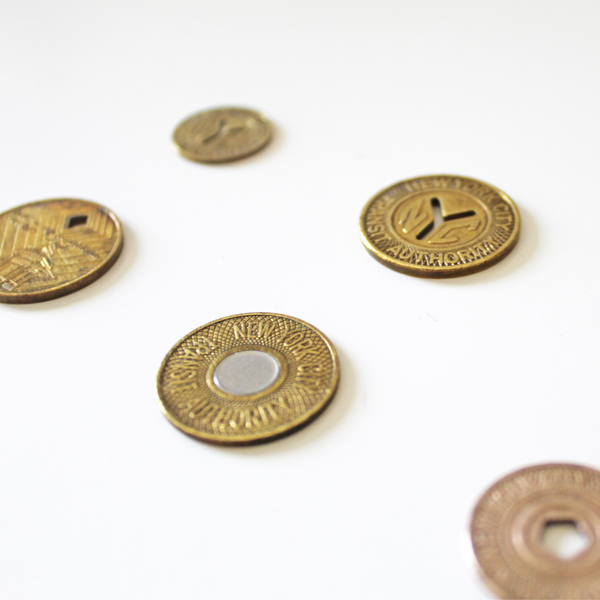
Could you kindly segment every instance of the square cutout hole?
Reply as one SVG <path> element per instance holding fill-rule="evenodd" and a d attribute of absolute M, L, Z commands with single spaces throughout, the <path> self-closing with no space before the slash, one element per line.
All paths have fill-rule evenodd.
<path fill-rule="evenodd" d="M 77 227 L 78 226 L 82 226 L 86 224 L 88 219 L 87 215 L 75 215 L 68 218 L 66 227 L 69 228 Z"/>

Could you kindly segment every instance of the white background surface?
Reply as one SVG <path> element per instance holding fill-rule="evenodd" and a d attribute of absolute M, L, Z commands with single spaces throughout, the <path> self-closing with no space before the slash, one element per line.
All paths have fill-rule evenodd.
<path fill-rule="evenodd" d="M 600 2 L 588 1 L 283 2 L 274 0 L 53 2 L 4 0 L 0 12 L 0 209 L 39 199 L 69 196 L 95 200 L 113 209 L 125 224 L 126 244 L 122 257 L 108 274 L 86 289 L 59 300 L 31 306 L 0 306 L 0 597 L 10 599 L 301 599 L 488 598 L 460 554 L 471 508 L 488 485 L 506 473 L 534 462 L 567 461 L 598 467 L 598 294 Z M 342 382 L 332 406 L 308 428 L 284 440 L 251 449 L 224 449 L 195 442 L 171 426 L 158 410 L 154 378 L 164 354 L 187 332 L 218 317 L 249 311 L 281 312 L 309 321 L 331 338 L 341 356 Z M 442 171 L 486 180 L 511 195 L 522 211 L 522 237 L 512 255 L 490 270 L 455 281 L 420 280 L 392 272 L 370 258 L 359 241 L 358 219 L 362 206 L 378 190 L 401 179 Z M 169 138 L 178 121 L 199 110 L 222 105 L 248 106 L 265 112 L 277 127 L 272 145 L 257 156 L 225 166 L 204 166 L 184 160 L 173 151 Z"/>

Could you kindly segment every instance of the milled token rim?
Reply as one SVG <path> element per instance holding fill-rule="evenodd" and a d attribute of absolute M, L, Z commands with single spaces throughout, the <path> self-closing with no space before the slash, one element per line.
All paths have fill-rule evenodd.
<path fill-rule="evenodd" d="M 33 206 L 59 202 L 77 202 L 86 204 L 107 214 L 114 224 L 116 235 L 116 241 L 112 249 L 102 263 L 95 269 L 76 279 L 60 285 L 42 290 L 28 292 L 21 294 L 11 294 L 4 292 L 0 289 L 0 303 L 11 304 L 25 304 L 41 302 L 56 299 L 70 294 L 86 287 L 104 275 L 115 263 L 121 254 L 124 243 L 124 237 L 122 224 L 114 212 L 105 206 L 96 202 L 79 198 L 65 197 L 59 197 L 30 202 L 17 206 L 0 213 L 0 218 L 14 211 Z"/>
<path fill-rule="evenodd" d="M 380 263 L 393 270 L 411 276 L 427 278 L 451 278 L 469 275 L 489 268 L 504 259 L 514 248 L 519 238 L 521 223 L 520 213 L 516 204 L 507 194 L 495 186 L 478 179 L 461 175 L 447 174 L 433 174 L 408 178 L 392 184 L 381 190 L 371 197 L 362 209 L 360 217 L 360 238 L 368 253 Z M 373 203 L 398 186 L 419 180 L 435 178 L 451 178 L 474 182 L 496 192 L 510 207 L 514 216 L 514 227 L 513 231 L 502 247 L 478 261 L 448 266 L 432 266 L 406 263 L 390 256 L 375 246 L 366 230 L 365 219 Z M 477 239 L 483 238 L 487 233 L 487 228 Z M 396 236 L 399 241 L 405 242 Z"/>
<path fill-rule="evenodd" d="M 573 599 L 599 597 L 600 591 L 600 472 L 589 467 L 575 464 L 550 463 L 530 466 L 510 473 L 494 483 L 484 492 L 474 508 L 469 526 L 470 548 L 478 575 L 493 593 L 502 598 L 546 599 L 557 598 Z M 544 549 L 539 541 L 543 523 L 575 520 L 591 536 L 590 545 L 574 557 L 563 561 Z"/>
<path fill-rule="evenodd" d="M 171 348 L 161 363 L 157 376 L 157 382 L 158 400 L 161 411 L 173 425 L 185 433 L 201 441 L 217 445 L 234 446 L 242 446 L 259 444 L 277 440 L 293 433 L 306 426 L 319 416 L 330 404 L 337 390 L 340 374 L 339 358 L 335 347 L 325 334 L 317 328 L 302 319 L 279 313 L 259 312 L 251 312 L 232 315 L 214 320 L 195 329 L 184 336 Z M 315 403 L 313 407 L 298 418 L 262 433 L 233 435 L 225 436 L 208 433 L 182 423 L 169 409 L 166 404 L 165 392 L 161 380 L 168 362 L 175 351 L 194 335 L 214 325 L 231 320 L 252 317 L 271 317 L 293 321 L 309 329 L 319 337 L 327 349 L 331 360 L 331 367 L 332 371 L 330 384 L 324 389 L 321 399 Z M 225 348 L 198 375 L 199 380 L 203 380 L 214 365 L 231 353 L 231 348 Z M 265 351 L 268 346 L 259 344 L 240 344 L 239 350 L 253 349 Z M 268 396 L 271 388 L 245 398 L 250 401 L 261 399 Z M 293 376 L 288 363 L 282 366 L 285 372 L 285 384 Z M 219 390 L 216 395 L 222 397 L 230 396 L 231 400 L 240 401 L 244 400 Z"/>
<path fill-rule="evenodd" d="M 177 152 L 185 158 L 194 162 L 206 164 L 217 164 L 233 162 L 253 155 L 265 148 L 271 142 L 274 133 L 274 129 L 271 121 L 262 113 L 253 109 L 242 107 L 227 106 L 223 107 L 215 107 L 197 112 L 180 121 L 173 131 L 172 138 L 172 142 Z M 189 122 L 201 116 L 219 111 L 242 111 L 262 122 L 266 129 L 266 136 L 258 143 L 244 151 L 238 151 L 230 156 L 220 157 L 202 156 L 192 151 L 187 150 L 181 146 L 177 139 L 182 130 L 187 126 Z"/>

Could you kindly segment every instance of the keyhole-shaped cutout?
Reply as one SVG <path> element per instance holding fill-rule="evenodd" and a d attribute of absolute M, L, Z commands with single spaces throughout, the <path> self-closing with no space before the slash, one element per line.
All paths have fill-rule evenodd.
<path fill-rule="evenodd" d="M 88 217 L 85 215 L 76 215 L 70 217 L 67 222 L 67 228 L 73 228 L 73 227 L 85 225 L 87 222 Z"/>
<path fill-rule="evenodd" d="M 542 536 L 541 543 L 545 550 L 561 560 L 571 560 L 589 547 L 590 542 L 587 536 L 579 530 L 575 521 L 566 520 L 564 521 L 551 521 L 546 524 Z"/>

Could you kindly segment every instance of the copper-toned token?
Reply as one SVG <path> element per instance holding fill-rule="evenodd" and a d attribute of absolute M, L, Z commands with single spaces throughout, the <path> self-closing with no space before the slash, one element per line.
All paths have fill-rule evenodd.
<path fill-rule="evenodd" d="M 217 444 L 242 445 L 261 443 L 287 435 L 309 423 L 325 409 L 334 395 L 339 377 L 339 362 L 333 345 L 320 331 L 302 320 L 283 315 L 264 313 L 250 313 L 223 318 L 203 326 L 187 335 L 170 350 L 160 367 L 157 383 L 162 411 L 176 427 L 200 440 Z"/>
<path fill-rule="evenodd" d="M 124 245 L 121 223 L 110 210 L 96 203 L 77 199 L 52 199 L 27 204 L 0 214 L 0 303 L 30 303 L 54 299 L 85 287 L 103 275 L 115 263 Z"/>
<path fill-rule="evenodd" d="M 479 501 L 473 513 L 470 528 L 473 549 L 481 575 L 490 588 L 501 598 L 544 599 L 567 599 L 600 598 L 600 472 L 582 466 L 563 464 L 549 464 L 522 469 L 505 477 L 492 486 Z M 586 542 L 584 549 L 569 558 L 562 557 L 548 549 L 543 542 L 548 529 L 559 524 L 571 524 Z"/>
<path fill-rule="evenodd" d="M 270 141 L 272 134 L 272 127 L 269 121 L 263 116 L 255 111 L 241 108 L 218 108 L 193 115 L 178 125 L 173 135 L 173 141 L 181 155 L 193 161 L 208 163 L 217 163 L 233 161 L 248 156 L 262 149 Z"/>
<path fill-rule="evenodd" d="M 472 178 L 450 175 L 432 175 L 402 181 L 379 192 L 364 207 L 360 220 L 361 238 L 368 252 L 378 261 L 390 268 L 409 275 L 434 278 L 446 278 L 468 275 L 492 266 L 502 259 L 512 250 L 518 239 L 520 226 L 520 217 L 516 205 L 505 193 L 490 185 Z"/>

